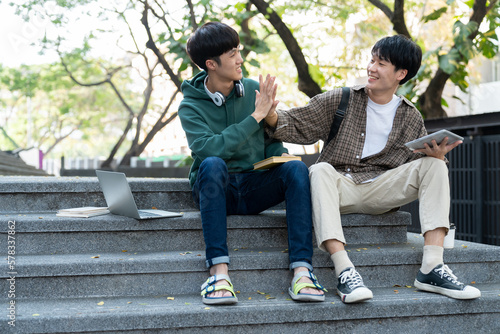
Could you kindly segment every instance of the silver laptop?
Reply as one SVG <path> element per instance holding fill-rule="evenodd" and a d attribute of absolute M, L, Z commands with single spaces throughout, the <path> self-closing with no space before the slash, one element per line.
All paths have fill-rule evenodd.
<path fill-rule="evenodd" d="M 154 209 L 148 210 L 138 210 L 129 185 L 124 173 L 95 170 L 102 190 L 109 210 L 113 214 L 139 219 L 149 219 L 171 217 L 178 217 L 183 215 L 180 213 Z"/>

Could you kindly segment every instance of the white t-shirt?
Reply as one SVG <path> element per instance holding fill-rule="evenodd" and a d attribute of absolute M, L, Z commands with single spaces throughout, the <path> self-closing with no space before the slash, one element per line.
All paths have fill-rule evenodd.
<path fill-rule="evenodd" d="M 392 100 L 388 103 L 383 105 L 377 104 L 369 98 L 367 108 L 367 117 L 365 141 L 361 159 L 378 153 L 385 148 L 390 132 L 391 132 L 396 111 L 402 99 L 394 94 Z"/>

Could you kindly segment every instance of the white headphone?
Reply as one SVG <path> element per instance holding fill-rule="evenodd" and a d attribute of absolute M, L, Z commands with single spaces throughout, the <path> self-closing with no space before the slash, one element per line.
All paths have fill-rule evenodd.
<path fill-rule="evenodd" d="M 209 91 L 206 85 L 208 78 L 208 74 L 204 81 L 204 88 L 206 92 L 213 101 L 216 106 L 222 106 L 225 102 L 225 98 L 223 94 L 219 92 L 217 92 L 213 93 Z M 236 81 L 234 81 L 235 86 L 236 94 L 237 97 L 241 97 L 245 96 L 244 87 L 240 80 Z"/>

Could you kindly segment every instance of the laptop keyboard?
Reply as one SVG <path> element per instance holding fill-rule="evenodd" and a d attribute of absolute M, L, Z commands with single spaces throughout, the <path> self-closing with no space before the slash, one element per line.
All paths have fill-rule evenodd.
<path fill-rule="evenodd" d="M 162 216 L 161 214 L 157 214 L 148 212 L 146 212 L 139 210 L 139 212 L 140 216 L 144 218 L 151 217 L 157 217 Z"/>

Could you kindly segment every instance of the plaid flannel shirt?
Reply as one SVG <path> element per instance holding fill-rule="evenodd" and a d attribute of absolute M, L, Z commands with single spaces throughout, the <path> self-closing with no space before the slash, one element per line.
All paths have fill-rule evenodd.
<path fill-rule="evenodd" d="M 421 137 L 427 134 L 421 114 L 412 103 L 403 97 L 401 102 L 397 109 L 391 131 L 386 146 L 381 152 L 361 159 L 365 138 L 367 116 L 366 112 L 368 99 L 365 86 L 353 86 L 351 92 L 345 117 L 335 138 L 323 148 L 317 162 L 328 162 L 339 172 L 345 175 L 349 174 L 357 185 L 374 178 L 389 170 L 424 156 L 423 154 L 416 154 L 405 147 L 404 143 Z M 306 106 L 294 108 L 287 110 L 277 110 L 278 118 L 276 128 L 266 127 L 266 131 L 273 137 L 281 141 L 305 145 L 327 140 L 334 117 L 342 96 L 342 89 L 338 88 L 318 95 L 312 98 Z"/>

